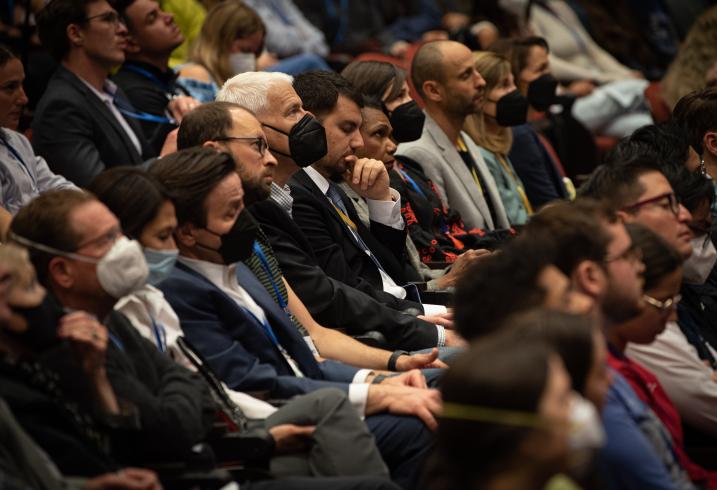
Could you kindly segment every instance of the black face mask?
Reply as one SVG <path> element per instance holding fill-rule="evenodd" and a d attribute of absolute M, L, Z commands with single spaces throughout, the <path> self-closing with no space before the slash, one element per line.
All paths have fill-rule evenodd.
<path fill-rule="evenodd" d="M 58 327 L 60 319 L 65 313 L 62 307 L 52 294 L 46 293 L 45 297 L 39 305 L 32 307 L 22 307 L 10 306 L 13 312 L 23 317 L 27 323 L 27 329 L 23 332 L 15 332 L 6 329 L 5 333 L 10 335 L 16 338 L 33 351 L 38 352 L 43 351 L 61 342 L 57 334 Z"/>
<path fill-rule="evenodd" d="M 544 74 L 533 81 L 528 85 L 527 98 L 531 106 L 538 111 L 544 112 L 554 103 L 558 80 L 550 74 Z"/>
<path fill-rule="evenodd" d="M 395 108 L 393 112 L 389 115 L 389 120 L 393 129 L 392 138 L 399 143 L 414 141 L 420 138 L 425 120 L 425 115 L 416 102 L 412 100 Z"/>
<path fill-rule="evenodd" d="M 288 136 L 289 142 L 290 156 L 284 153 L 271 148 L 271 151 L 290 158 L 300 167 L 307 167 L 324 157 L 327 153 L 327 145 L 325 129 L 315 118 L 307 113 L 303 118 L 292 127 L 289 133 L 283 131 L 268 124 L 262 124 L 275 131 Z"/>
<path fill-rule="evenodd" d="M 528 101 L 526 97 L 521 94 L 518 90 L 514 90 L 495 101 L 496 107 L 496 114 L 495 118 L 499 125 L 506 127 L 521 125 L 525 123 L 527 119 Z"/>
<path fill-rule="evenodd" d="M 206 228 L 208 232 L 219 237 L 221 241 L 221 245 L 217 250 L 198 243 L 200 247 L 217 252 L 221 255 L 226 265 L 228 265 L 248 259 L 252 254 L 254 241 L 258 230 L 258 225 L 248 211 L 242 211 L 232 227 L 226 234 L 220 235 Z"/>

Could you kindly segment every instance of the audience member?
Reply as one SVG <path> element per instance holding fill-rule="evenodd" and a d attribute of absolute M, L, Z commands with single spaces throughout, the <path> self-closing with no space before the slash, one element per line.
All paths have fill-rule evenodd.
<path fill-rule="evenodd" d="M 513 138 L 509 156 L 519 177 L 524 184 L 527 196 L 532 206 L 537 209 L 551 201 L 569 197 L 562 168 L 555 152 L 548 140 L 536 131 L 530 123 L 511 127 Z M 535 37 L 529 37 L 512 40 L 497 41 L 490 49 L 504 56 L 509 60 L 515 84 L 522 94 L 527 97 L 529 104 L 528 114 L 530 119 L 534 119 L 541 113 L 546 112 L 555 101 L 558 82 L 549 72 L 547 56 L 549 52 L 548 46 L 544 39 Z"/>
<path fill-rule="evenodd" d="M 227 393 L 245 417 L 256 422 L 247 422 L 244 429 L 251 433 L 259 428 L 267 430 L 274 440 L 277 454 L 271 461 L 271 472 L 278 476 L 346 476 L 357 475 L 385 477 L 388 473 L 363 423 L 359 419 L 345 394 L 338 391 L 320 390 L 292 399 L 277 409 L 267 403 L 242 393 L 225 388 Z M 165 189 L 157 180 L 140 169 L 128 167 L 119 167 L 105 172 L 95 179 L 89 189 L 116 214 L 124 231 L 139 241 L 143 248 L 150 272 L 149 283 L 117 303 L 114 308 L 128 317 L 136 329 L 158 349 L 189 368 L 195 369 L 178 345 L 177 340 L 183 333 L 180 321 L 160 290 L 153 286 L 171 274 L 178 254 L 173 235 L 177 225 L 174 207 Z M 287 451 L 294 439 L 305 439 L 310 437 L 315 441 L 307 451 L 299 450 L 292 456 L 277 456 Z M 346 450 L 344 437 L 349 437 L 353 442 L 349 455 Z M 307 460 L 298 463 L 294 459 Z"/>
<path fill-rule="evenodd" d="M 52 311 L 46 305 L 53 305 L 54 301 L 37 282 L 26 251 L 12 245 L 0 247 L 0 265 L 4 282 L 1 295 L 0 348 L 2 355 L 3 399 L 0 404 L 2 414 L 4 450 L 1 463 L 5 485 L 21 488 L 75 488 L 160 490 L 161 486 L 153 472 L 144 469 L 128 468 L 113 473 L 116 466 L 109 466 L 106 474 L 89 479 L 76 478 L 87 470 L 68 468 L 65 478 L 40 446 L 56 443 L 71 451 L 74 458 L 82 458 L 83 465 L 92 466 L 102 459 L 101 450 L 94 442 L 101 437 L 98 431 L 91 432 L 94 423 L 101 422 L 101 406 L 92 411 L 69 402 L 57 385 L 46 392 L 39 375 L 46 373 L 50 379 L 58 374 L 51 373 L 39 363 L 47 350 L 58 342 L 52 338 L 56 327 L 48 321 L 58 319 L 62 312 L 42 324 L 32 315 L 38 311 Z M 61 326 L 56 335 L 71 345 L 84 347 L 84 353 L 78 357 L 85 360 L 104 353 L 106 342 L 88 338 L 82 331 L 97 325 L 87 315 L 78 312 L 63 317 Z M 29 414 L 28 404 L 32 404 L 34 415 Z M 36 418 L 44 413 L 48 419 Z M 111 388 L 105 394 L 111 396 Z M 96 380 L 102 379 L 99 372 Z M 30 381 L 34 375 L 35 383 Z"/>
<path fill-rule="evenodd" d="M 633 241 L 642 251 L 646 270 L 643 275 L 646 307 L 640 316 L 614 327 L 606 332 L 610 350 L 609 364 L 626 378 L 639 398 L 650 407 L 670 433 L 674 447 L 681 464 L 695 484 L 705 488 L 714 488 L 717 484 L 717 473 L 709 472 L 692 462 L 685 451 L 683 430 L 681 420 L 677 410 L 665 392 L 656 376 L 626 355 L 626 347 L 630 344 L 650 344 L 665 328 L 667 321 L 674 322 L 677 318 L 676 310 L 681 298 L 679 293 L 682 280 L 682 257 L 659 237 L 640 225 L 632 224 L 627 227 Z"/>
<path fill-rule="evenodd" d="M 254 71 L 257 67 L 257 58 L 263 50 L 266 28 L 260 17 L 249 7 L 243 3 L 229 0 L 214 5 L 208 12 L 200 33 L 191 49 L 188 63 L 177 68 L 179 75 L 178 83 L 188 90 L 192 97 L 202 102 L 213 101 L 221 85 L 235 74 Z"/>
<path fill-rule="evenodd" d="M 277 304 L 291 314 L 291 320 L 298 329 L 316 348 L 322 357 L 346 362 L 352 365 L 381 370 L 391 364 L 392 352 L 367 347 L 342 333 L 326 328 L 317 322 L 285 279 L 273 250 L 259 225 L 252 255 L 244 262 L 261 282 Z M 226 143 L 238 140 L 225 140 L 223 135 L 210 135 L 205 126 L 204 138 L 189 142 L 188 134 L 192 136 L 199 135 L 190 124 L 183 126 L 182 147 L 205 146 L 229 153 L 233 156 L 245 193 L 245 205 L 250 206 L 269 197 L 271 182 L 276 161 L 266 149 L 260 151 L 250 145 Z M 213 107 L 220 118 L 227 115 L 230 123 L 229 132 L 252 135 L 259 139 L 265 138 L 261 125 L 254 115 L 247 110 L 231 103 L 215 102 Z M 435 359 L 436 352 L 431 355 L 419 355 L 402 359 L 401 365 L 404 371 L 408 366 L 421 367 L 431 364 Z M 206 109 L 205 114 L 212 113 L 211 109 Z"/>
<path fill-rule="evenodd" d="M 709 72 L 713 67 L 717 57 L 716 29 L 717 23 L 717 7 L 713 6 L 702 13 L 692 26 L 669 67 L 662 81 L 662 98 L 670 110 L 674 108 L 680 99 L 692 92 L 703 89 L 709 80 Z"/>
<path fill-rule="evenodd" d="M 429 448 L 429 434 L 424 425 L 435 428 L 434 416 L 441 407 L 436 391 L 406 386 L 361 383 L 372 373 L 329 360 L 318 361 L 286 314 L 242 261 L 250 256 L 256 228 L 248 214 L 243 214 L 243 190 L 231 156 L 211 149 L 187 149 L 162 159 L 152 167 L 152 173 L 166 186 L 173 189 L 178 225 L 175 236 L 180 254 L 177 265 L 169 277 L 159 285 L 180 319 L 185 335 L 202 353 L 219 376 L 231 389 L 265 393 L 268 397 L 283 398 L 311 392 L 323 387 L 334 387 L 346 392 L 360 415 L 371 415 L 366 420 L 394 480 L 405 488 L 412 488 L 425 453 Z M 397 417 L 386 413 L 412 415 L 418 417 Z"/>
<path fill-rule="evenodd" d="M 541 489 L 552 476 L 566 469 L 569 451 L 569 432 L 572 395 L 570 387 L 570 378 L 560 357 L 543 342 L 519 342 L 502 338 L 495 340 L 487 340 L 474 346 L 457 360 L 445 377 L 442 391 L 444 406 L 440 421 L 435 451 L 430 461 L 423 488 L 432 489 L 490 488 L 495 485 L 516 488 Z"/>
<path fill-rule="evenodd" d="M 485 96 L 480 111 L 466 118 L 464 130 L 478 146 L 482 156 L 495 181 L 509 221 L 513 225 L 524 225 L 533 210 L 523 186 L 508 156 L 512 143 L 512 134 L 511 127 L 525 124 L 528 110 L 528 99 L 517 90 L 511 70 L 510 62 L 502 56 L 491 52 L 475 53 L 476 69 L 486 81 Z"/>
<path fill-rule="evenodd" d="M 35 155 L 28 139 L 17 131 L 21 114 L 28 100 L 23 89 L 24 71 L 21 61 L 5 47 L 0 46 L 0 86 L 2 90 L 0 97 L 0 146 L 0 206 L 10 214 L 15 214 L 20 208 L 42 192 L 49 190 L 75 187 L 62 176 L 53 174 L 42 157 Z M 11 217 L 0 211 L 0 232 L 4 235 Z"/>
<path fill-rule="evenodd" d="M 291 85 L 292 77 L 283 74 L 247 73 L 233 78 L 220 92 L 218 99 L 237 103 L 253 111 L 264 127 L 269 149 L 276 156 L 278 164 L 275 170 L 270 197 L 251 206 L 251 214 L 257 218 L 270 241 L 282 270 L 293 289 L 315 318 L 323 324 L 344 328 L 353 335 L 372 330 L 383 332 L 387 342 L 386 347 L 408 349 L 440 345 L 438 334 L 439 330 L 414 316 L 422 312 L 416 303 L 398 298 L 361 280 L 351 285 L 331 278 L 321 268 L 305 233 L 291 218 L 293 211 L 293 198 L 287 182 L 300 168 L 320 159 L 327 153 L 325 131 L 302 107 L 302 102 Z M 219 106 L 199 110 L 180 126 L 179 147 L 193 146 L 222 135 L 229 121 L 228 113 Z M 401 313 L 411 311 L 412 315 Z"/>
<path fill-rule="evenodd" d="M 169 67 L 169 58 L 172 52 L 183 40 L 182 34 L 174 22 L 173 15 L 162 10 L 156 0 L 120 0 L 116 6 L 126 25 L 129 33 L 126 39 L 125 61 L 112 80 L 120 86 L 138 112 L 132 116 L 140 122 L 146 138 L 154 148 L 155 152 L 159 153 L 169 132 L 175 129 L 184 115 L 198 105 L 197 101 L 187 96 L 187 92 L 176 84 L 176 75 Z"/>
<path fill-rule="evenodd" d="M 493 0 L 477 3 L 467 0 L 442 0 L 438 2 L 443 7 L 444 13 L 442 20 L 442 25 L 449 33 L 451 39 L 461 42 L 473 50 L 485 50 L 500 37 L 510 37 L 519 36 L 523 33 L 522 18 L 513 13 L 505 8 L 500 0 Z"/>
<path fill-rule="evenodd" d="M 461 44 L 451 41 L 435 41 L 423 45 L 414 56 L 411 75 L 414 86 L 425 102 L 426 118 L 421 138 L 416 141 L 399 145 L 397 156 L 408 158 L 421 166 L 429 179 L 435 184 L 444 205 L 459 211 L 467 227 L 486 229 L 506 228 L 510 225 L 495 182 L 477 147 L 470 137 L 462 131 L 466 117 L 481 109 L 484 97 L 485 82 L 475 68 L 475 63 L 471 51 Z"/>
<path fill-rule="evenodd" d="M 51 0 L 38 15 L 38 29 L 42 42 L 60 63 L 37 107 L 33 121 L 33 145 L 37 153 L 45 158 L 53 171 L 64 176 L 79 186 L 85 185 L 105 168 L 120 165 L 137 165 L 156 154 L 146 140 L 138 123 L 126 114 L 136 112 L 121 89 L 108 79 L 110 71 L 124 62 L 127 30 L 116 10 L 104 0 L 97 1 Z"/>
<path fill-rule="evenodd" d="M 389 171 L 390 185 L 401 194 L 402 210 L 410 238 L 413 242 L 421 260 L 425 262 L 452 262 L 456 255 L 469 248 L 494 248 L 497 242 L 511 235 L 510 231 L 504 230 L 490 232 L 483 230 L 468 230 L 463 223 L 458 212 L 443 205 L 434 185 L 426 176 L 421 167 L 409 159 L 396 157 L 393 153 L 393 171 Z M 342 72 L 342 76 L 351 82 L 359 92 L 380 102 L 392 130 L 389 138 L 397 143 L 413 141 L 420 138 L 425 120 L 425 115 L 410 95 L 405 72 L 389 63 L 376 61 L 356 61 L 348 65 Z M 362 125 L 362 137 L 366 140 L 366 118 L 365 113 Z M 382 117 L 374 110 L 369 109 L 369 113 Z"/>

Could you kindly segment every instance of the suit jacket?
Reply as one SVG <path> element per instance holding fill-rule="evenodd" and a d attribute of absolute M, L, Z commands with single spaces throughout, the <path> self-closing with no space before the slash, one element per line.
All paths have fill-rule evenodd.
<path fill-rule="evenodd" d="M 130 118 L 126 120 L 140 142 L 142 150 L 140 155 L 126 133 L 115 117 L 102 101 L 74 74 L 60 64 L 49 82 L 46 90 L 39 102 L 33 120 L 33 146 L 37 154 L 44 157 L 53 171 L 64 176 L 79 186 L 86 186 L 93 178 L 107 167 L 123 165 L 137 165 L 156 155 L 147 142 L 138 123 Z M 117 95 L 127 100 L 122 91 L 118 88 Z"/>
<path fill-rule="evenodd" d="M 270 198 L 250 206 L 249 210 L 259 223 L 270 243 L 284 275 L 294 291 L 319 323 L 330 327 L 346 329 L 349 334 L 355 335 L 372 330 L 383 332 L 392 349 L 416 350 L 435 346 L 437 342 L 437 333 L 433 325 L 398 310 L 409 308 L 419 311 L 420 305 L 406 300 L 400 300 L 362 280 L 359 286 L 355 288 L 329 277 L 318 265 L 308 240 L 302 231 L 283 208 Z"/>
<path fill-rule="evenodd" d="M 476 170 L 486 185 L 483 194 L 479 191 L 471 173 L 455 147 L 435 121 L 427 114 L 421 138 L 412 142 L 399 144 L 396 157 L 406 157 L 418 163 L 423 169 L 426 175 L 434 184 L 445 206 L 459 212 L 467 228 L 478 228 L 492 230 L 498 228 L 509 228 L 510 225 L 494 180 L 481 155 L 477 146 L 465 132 L 460 133 L 476 165 Z M 486 199 L 489 199 L 496 214 L 497 223 L 493 222 Z"/>
<path fill-rule="evenodd" d="M 263 310 L 279 342 L 299 366 L 305 377 L 301 378 L 294 375 L 287 361 L 254 319 L 250 318 L 236 302 L 202 275 L 182 264 L 178 263 L 171 275 L 160 284 L 160 288 L 180 319 L 185 334 L 192 344 L 204 355 L 210 366 L 231 389 L 247 392 L 267 392 L 272 397 L 286 398 L 327 387 L 335 387 L 347 391 L 357 369 L 332 361 L 317 362 L 303 339 L 286 314 L 274 301 L 259 281 L 243 263 L 237 263 L 237 279 L 240 286 L 245 289 Z"/>
<path fill-rule="evenodd" d="M 379 270 L 371 259 L 358 244 L 352 233 L 327 198 L 304 171 L 299 171 L 288 181 L 292 191 L 293 202 L 292 215 L 294 220 L 304 233 L 308 240 L 321 268 L 330 276 L 354 287 L 362 279 L 378 289 L 382 289 L 382 280 Z M 360 220 L 351 201 L 339 187 L 338 190 L 349 214 L 349 218 L 356 224 L 358 233 L 389 276 L 398 284 L 405 284 L 410 281 L 421 281 L 416 271 L 412 277 L 408 277 L 405 265 L 405 243 L 406 231 L 397 229 L 372 221 L 369 229 Z"/>

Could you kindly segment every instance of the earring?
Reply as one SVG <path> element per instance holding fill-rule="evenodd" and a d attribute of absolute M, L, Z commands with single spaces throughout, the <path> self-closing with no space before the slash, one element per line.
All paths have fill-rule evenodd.
<path fill-rule="evenodd" d="M 707 176 L 706 168 L 705 164 L 704 159 L 702 156 L 700 159 L 699 167 L 699 171 L 702 176 Z"/>

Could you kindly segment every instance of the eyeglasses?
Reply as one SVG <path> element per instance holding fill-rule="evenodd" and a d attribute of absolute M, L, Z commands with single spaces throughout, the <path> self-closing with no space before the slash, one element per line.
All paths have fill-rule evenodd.
<path fill-rule="evenodd" d="M 217 141 L 231 141 L 235 140 L 240 141 L 250 141 L 251 146 L 258 152 L 261 157 L 265 155 L 268 145 L 267 141 L 263 138 L 259 137 L 235 137 L 225 136 L 214 139 Z"/>
<path fill-rule="evenodd" d="M 88 17 L 85 18 L 85 21 L 90 21 L 97 18 L 106 23 L 115 25 L 116 26 L 124 22 L 117 12 L 113 11 L 108 11 L 103 13 Z"/>
<path fill-rule="evenodd" d="M 668 312 L 677 307 L 682 298 L 680 294 L 678 294 L 663 301 L 658 300 L 648 295 L 642 295 L 645 302 L 657 309 L 660 313 L 664 314 Z"/>
<path fill-rule="evenodd" d="M 606 257 L 604 261 L 608 263 L 620 260 L 624 260 L 630 262 L 637 262 L 642 260 L 643 256 L 642 249 L 633 244 L 631 244 L 627 249 L 620 254 L 614 257 Z"/>
<path fill-rule="evenodd" d="M 622 211 L 629 212 L 636 212 L 638 209 L 651 204 L 657 204 L 666 209 L 668 209 L 676 216 L 678 216 L 680 211 L 680 203 L 679 199 L 674 192 L 669 192 L 629 205 L 622 208 Z"/>
<path fill-rule="evenodd" d="M 107 232 L 97 237 L 89 239 L 81 243 L 77 246 L 73 252 L 80 250 L 90 245 L 92 245 L 98 248 L 103 248 L 108 245 L 113 243 L 123 234 L 121 228 L 117 227 L 114 227 Z"/>

